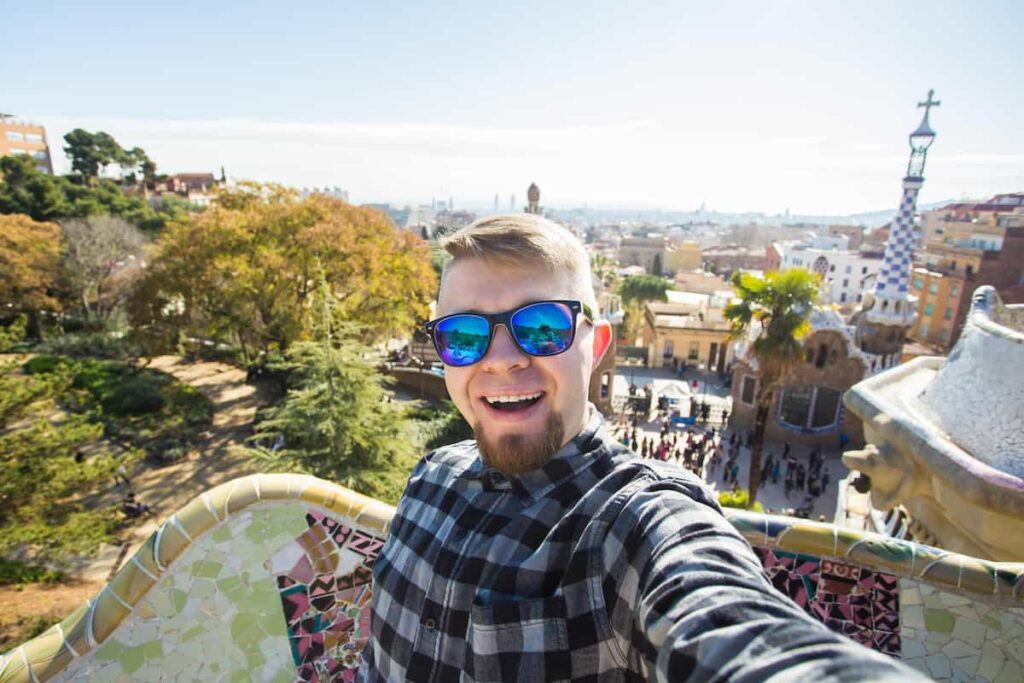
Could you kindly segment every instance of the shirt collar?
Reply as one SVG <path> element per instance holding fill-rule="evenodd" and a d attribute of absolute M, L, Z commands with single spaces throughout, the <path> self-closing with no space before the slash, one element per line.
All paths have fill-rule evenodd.
<path fill-rule="evenodd" d="M 584 429 L 559 450 L 549 461 L 539 468 L 520 475 L 505 475 L 482 462 L 479 454 L 460 476 L 474 480 L 480 480 L 485 490 L 512 489 L 517 495 L 535 501 L 546 495 L 559 484 L 571 478 L 593 463 L 595 453 L 607 440 L 605 420 L 593 404 L 588 404 L 589 416 Z"/>

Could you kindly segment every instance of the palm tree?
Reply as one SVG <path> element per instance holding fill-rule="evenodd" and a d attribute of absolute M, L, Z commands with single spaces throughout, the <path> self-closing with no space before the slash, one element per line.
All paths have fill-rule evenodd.
<path fill-rule="evenodd" d="M 795 268 L 780 272 L 769 272 L 762 278 L 740 271 L 731 279 L 740 301 L 727 306 L 724 313 L 731 325 L 731 337 L 735 339 L 746 335 L 756 322 L 759 326 L 759 332 L 750 349 L 757 362 L 759 380 L 755 394 L 756 408 L 748 486 L 750 507 L 754 504 L 761 479 L 761 458 L 769 413 L 776 392 L 793 367 L 803 357 L 801 339 L 810 329 L 809 318 L 818 290 L 820 277 L 803 268 Z"/>

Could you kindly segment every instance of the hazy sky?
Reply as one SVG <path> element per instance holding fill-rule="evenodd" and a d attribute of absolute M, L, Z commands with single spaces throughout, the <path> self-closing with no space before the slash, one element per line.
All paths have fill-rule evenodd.
<path fill-rule="evenodd" d="M 906 137 L 921 117 L 914 105 L 933 87 L 943 104 L 931 116 L 938 137 L 930 153 L 921 202 L 1024 190 L 1024 54 L 1019 48 L 1024 2 L 623 2 L 305 2 L 61 2 L 6 0 L 0 22 L 0 110 L 47 125 L 59 170 L 65 168 L 59 138 L 73 127 L 108 130 L 125 146 L 142 146 L 165 172 L 209 171 L 300 186 L 336 185 L 349 190 L 353 201 L 429 202 L 431 197 L 489 203 L 498 192 L 505 207 L 513 191 L 521 204 L 531 180 L 542 188 L 542 204 L 688 209 L 701 205 L 725 211 L 840 213 L 896 208 L 908 151 Z"/>

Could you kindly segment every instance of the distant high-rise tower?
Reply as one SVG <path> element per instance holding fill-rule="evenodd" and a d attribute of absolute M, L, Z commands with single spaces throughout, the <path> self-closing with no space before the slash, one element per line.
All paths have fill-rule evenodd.
<path fill-rule="evenodd" d="M 448 206 L 448 210 L 450 211 L 454 211 L 454 200 L 453 196 L 449 196 Z"/>
<path fill-rule="evenodd" d="M 515 211 L 516 209 L 516 197 L 514 193 L 513 192 L 510 196 L 509 210 L 511 211 Z"/>
<path fill-rule="evenodd" d="M 497 192 L 494 196 L 494 211 L 497 212 L 499 211 L 499 195 Z"/>
<path fill-rule="evenodd" d="M 539 204 L 540 198 L 540 191 L 538 187 L 535 183 L 531 183 L 527 191 L 528 205 L 525 212 L 532 214 L 540 214 L 541 212 Z"/>
<path fill-rule="evenodd" d="M 897 215 L 892 225 L 886 246 L 882 267 L 878 275 L 872 292 L 867 294 L 857 315 L 858 343 L 863 351 L 875 354 L 891 355 L 900 353 L 905 337 L 916 317 L 917 297 L 910 294 L 909 281 L 913 265 L 914 249 L 919 245 L 920 235 L 915 223 L 917 197 L 924 180 L 924 171 L 927 153 L 936 136 L 929 123 L 930 109 L 941 102 L 933 100 L 934 90 L 930 90 L 926 101 L 917 105 L 925 109 L 921 123 L 909 137 L 911 152 L 906 175 L 902 181 L 903 192 Z"/>

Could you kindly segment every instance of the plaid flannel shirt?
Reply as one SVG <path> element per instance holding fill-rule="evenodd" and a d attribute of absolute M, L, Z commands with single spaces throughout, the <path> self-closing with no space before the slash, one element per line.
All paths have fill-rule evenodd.
<path fill-rule="evenodd" d="M 748 680 L 921 680 L 917 672 L 826 629 L 779 592 L 768 581 L 752 549 L 725 518 L 702 482 L 679 468 L 643 460 L 606 437 L 600 415 L 593 407 L 587 428 L 540 469 L 509 478 L 481 463 L 475 441 L 466 441 L 429 453 L 414 469 L 392 525 L 391 534 L 375 564 L 370 639 L 361 663 L 360 681 L 519 681 Z"/>

